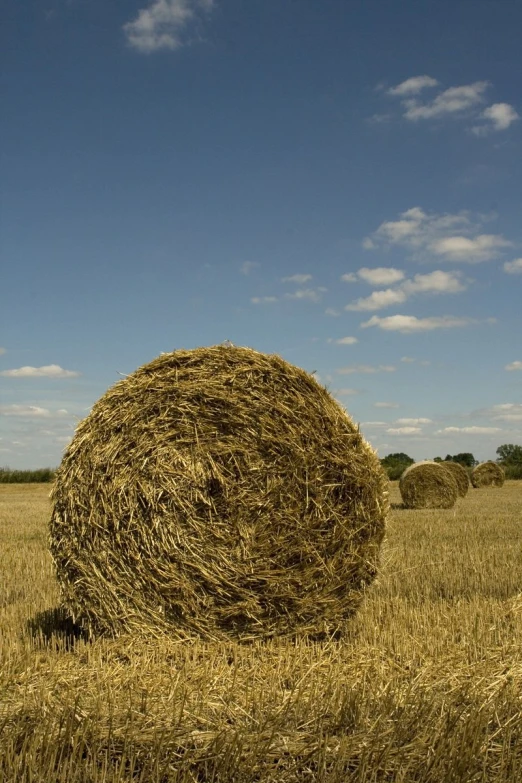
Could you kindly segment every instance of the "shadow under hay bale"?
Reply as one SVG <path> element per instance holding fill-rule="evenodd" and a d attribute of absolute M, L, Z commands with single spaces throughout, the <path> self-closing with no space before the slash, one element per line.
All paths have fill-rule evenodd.
<path fill-rule="evenodd" d="M 317 637 L 336 633 L 359 606 L 365 590 L 376 575 L 388 508 L 388 481 L 376 455 L 342 407 L 314 377 L 274 355 L 266 355 L 247 348 L 217 346 L 161 355 L 109 389 L 79 426 L 58 470 L 52 494 L 51 551 L 63 598 L 74 618 L 95 632 L 168 632 L 176 638 L 251 639 L 301 633 Z"/>
<path fill-rule="evenodd" d="M 442 467 L 440 463 L 429 461 L 423 461 L 409 466 L 402 474 L 399 483 L 399 487 L 405 508 L 413 509 L 448 509 L 454 506 L 458 496 L 457 484 L 451 472 Z"/>
<path fill-rule="evenodd" d="M 502 487 L 505 480 L 505 473 L 502 467 L 493 461 L 487 461 L 480 464 L 473 469 L 471 476 L 471 481 L 474 488 L 489 487 Z"/>
<path fill-rule="evenodd" d="M 33 640 L 41 640 L 44 644 L 57 643 L 67 649 L 72 649 L 78 640 L 88 640 L 88 635 L 87 631 L 73 621 L 66 609 L 63 607 L 58 607 L 47 610 L 38 613 L 27 621 L 26 628 Z"/>
<path fill-rule="evenodd" d="M 451 472 L 456 482 L 459 497 L 465 497 L 469 491 L 470 481 L 468 473 L 462 465 L 456 462 L 448 461 L 443 461 L 440 465 Z"/>

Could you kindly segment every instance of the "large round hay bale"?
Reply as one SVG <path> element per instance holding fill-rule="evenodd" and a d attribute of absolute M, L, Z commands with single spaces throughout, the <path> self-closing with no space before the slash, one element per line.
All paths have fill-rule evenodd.
<path fill-rule="evenodd" d="M 443 461 L 440 465 L 451 472 L 457 484 L 458 494 L 460 497 L 464 497 L 468 492 L 470 484 L 470 481 L 468 473 L 461 463 L 450 461 Z"/>
<path fill-rule="evenodd" d="M 505 480 L 505 473 L 502 467 L 493 461 L 486 461 L 475 467 L 471 475 L 471 481 L 474 488 L 489 487 L 502 487 Z"/>
<path fill-rule="evenodd" d="M 111 387 L 79 426 L 63 458 L 53 487 L 50 547 L 63 598 L 73 617 L 94 632 L 167 631 L 179 639 L 195 635 L 210 639 L 248 639 L 299 633 L 320 636 L 341 631 L 345 620 L 355 612 L 366 588 L 375 577 L 388 507 L 387 478 L 376 455 L 342 407 L 314 377 L 278 357 L 239 347 L 219 345 L 164 354 Z"/>
<path fill-rule="evenodd" d="M 456 481 L 451 472 L 445 469 L 440 463 L 429 461 L 423 461 L 412 465 L 405 470 L 399 479 L 399 486 L 404 506 L 408 508 L 420 509 L 429 508 L 441 508 L 445 509 L 453 507 L 458 497 L 458 490 Z"/>

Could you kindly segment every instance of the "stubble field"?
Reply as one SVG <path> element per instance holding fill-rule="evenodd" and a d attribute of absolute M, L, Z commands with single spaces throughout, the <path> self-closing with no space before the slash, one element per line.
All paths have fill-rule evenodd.
<path fill-rule="evenodd" d="M 321 643 L 285 640 L 248 645 L 175 642 L 165 638 L 84 639 L 59 611 L 59 598 L 47 549 L 48 485 L 0 485 L 0 781 L 15 783 L 216 782 L 252 783 L 329 782 L 509 783 L 522 780 L 522 482 L 511 481 L 501 489 L 472 490 L 449 511 L 409 511 L 401 508 L 397 485 L 391 485 L 392 507 L 379 580 L 372 586 L 345 639 Z"/>

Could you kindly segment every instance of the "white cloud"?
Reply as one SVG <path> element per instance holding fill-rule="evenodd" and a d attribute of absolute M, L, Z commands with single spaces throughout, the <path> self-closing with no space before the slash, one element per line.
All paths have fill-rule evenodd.
<path fill-rule="evenodd" d="M 329 307 L 325 309 L 325 314 L 331 317 L 338 317 L 340 316 L 340 312 L 334 308 Z"/>
<path fill-rule="evenodd" d="M 0 355 L 2 355 L 6 353 L 6 349 L 4 347 L 0 347 Z"/>
<path fill-rule="evenodd" d="M 343 374 L 353 374 L 357 373 L 366 374 L 373 374 L 381 372 L 394 372 L 396 368 L 390 365 L 381 365 L 377 366 L 367 365 L 353 365 L 344 367 L 338 369 L 336 373 Z"/>
<path fill-rule="evenodd" d="M 407 294 L 403 291 L 399 289 L 385 289 L 385 290 L 373 292 L 369 297 L 361 298 L 345 306 L 345 310 L 350 311 L 372 311 L 403 303 L 407 298 Z"/>
<path fill-rule="evenodd" d="M 412 425 L 427 424 L 432 423 L 432 420 L 428 418 L 400 418 L 395 421 L 401 425 Z"/>
<path fill-rule="evenodd" d="M 411 121 L 436 118 L 447 116 L 458 116 L 467 111 L 474 108 L 484 100 L 484 93 L 489 85 L 488 81 L 479 81 L 471 84 L 451 87 L 438 94 L 431 102 L 423 104 L 416 99 L 407 99 L 402 102 L 405 109 L 404 116 Z"/>
<path fill-rule="evenodd" d="M 358 343 L 357 337 L 347 336 L 339 339 L 328 338 L 327 342 L 336 344 L 341 345 L 352 345 Z"/>
<path fill-rule="evenodd" d="M 431 293 L 435 294 L 448 293 L 459 293 L 467 288 L 461 281 L 459 273 L 437 270 L 427 274 L 416 274 L 412 280 L 407 280 L 395 289 L 389 289 L 373 292 L 369 297 L 357 299 L 344 308 L 349 311 L 371 311 L 380 309 L 405 302 L 410 296 L 421 293 Z"/>
<path fill-rule="evenodd" d="M 501 421 L 516 422 L 522 421 L 522 404 L 518 403 L 506 403 L 498 405 L 492 407 L 491 414 L 493 419 Z"/>
<path fill-rule="evenodd" d="M 401 357 L 400 361 L 404 363 L 414 363 L 416 360 L 414 358 L 406 356 L 402 356 L 404 357 Z"/>
<path fill-rule="evenodd" d="M 473 223 L 468 212 L 449 214 L 426 213 L 419 207 L 414 207 L 399 214 L 399 220 L 384 221 L 370 237 L 374 247 L 380 246 L 385 247 L 401 246 L 410 250 L 414 257 L 426 258 L 434 256 L 442 260 L 474 263 L 489 260 L 499 256 L 503 248 L 512 246 L 511 242 L 507 240 L 501 235 L 481 233 L 481 228 L 487 217 L 479 216 Z"/>
<path fill-rule="evenodd" d="M 277 297 L 271 296 L 265 296 L 261 297 L 252 297 L 250 301 L 254 304 L 271 304 L 277 302 Z"/>
<path fill-rule="evenodd" d="M 513 371 L 522 370 L 522 361 L 517 360 L 505 366 L 505 370 L 509 371 Z"/>
<path fill-rule="evenodd" d="M 412 280 L 406 280 L 400 288 L 407 294 L 426 293 L 456 293 L 464 291 L 467 287 L 462 283 L 459 272 L 448 272 L 438 270 L 425 274 L 416 274 Z"/>
<path fill-rule="evenodd" d="M 381 421 L 365 421 L 361 423 L 361 426 L 367 427 L 378 428 L 386 427 L 388 423 Z"/>
<path fill-rule="evenodd" d="M 403 426 L 405 427 L 393 428 L 389 428 L 385 431 L 391 435 L 412 435 L 419 434 L 423 431 L 421 428 L 412 426 Z"/>
<path fill-rule="evenodd" d="M 240 268 L 240 272 L 244 275 L 249 275 L 251 271 L 259 266 L 258 262 L 247 261 L 242 264 Z"/>
<path fill-rule="evenodd" d="M 392 88 L 388 89 L 388 94 L 396 96 L 403 96 L 416 94 L 420 93 L 423 89 L 436 86 L 440 83 L 432 77 L 425 75 L 420 76 L 411 77 Z"/>
<path fill-rule="evenodd" d="M 6 377 L 14 377 L 27 378 L 31 377 L 66 378 L 78 377 L 80 373 L 76 371 L 66 370 L 57 365 L 48 365 L 40 367 L 24 366 L 20 368 L 7 370 L 0 372 L 0 375 Z"/>
<path fill-rule="evenodd" d="M 493 434 L 501 432 L 501 428 L 492 427 L 470 426 L 465 427 L 447 427 L 437 431 L 437 434 L 474 434 L 478 435 Z"/>
<path fill-rule="evenodd" d="M 368 321 L 361 323 L 361 328 L 366 328 L 375 326 L 385 331 L 397 331 L 403 333 L 410 333 L 431 331 L 437 329 L 462 327 L 472 323 L 471 319 L 450 316 L 419 318 L 409 315 L 395 315 L 382 318 L 374 315 Z"/>
<path fill-rule="evenodd" d="M 395 409 L 399 407 L 400 406 L 396 403 L 388 402 L 377 402 L 373 404 L 375 408 L 391 409 Z"/>
<path fill-rule="evenodd" d="M 473 263 L 482 261 L 486 261 L 496 257 L 502 248 L 512 246 L 512 243 L 506 240 L 500 235 L 481 234 L 473 238 L 458 235 L 439 239 L 433 242 L 430 247 L 431 251 L 436 255 L 441 256 L 448 260 L 458 262 L 460 261 Z"/>
<path fill-rule="evenodd" d="M 51 418 L 57 416 L 67 415 L 67 411 L 65 409 L 61 409 L 53 413 L 49 409 L 37 406 L 12 404 L 0 406 L 0 415 L 29 418 Z"/>
<path fill-rule="evenodd" d="M 358 270 L 357 274 L 359 278 L 370 284 L 379 286 L 384 285 L 389 285 L 403 280 L 405 276 L 403 271 L 390 267 L 382 267 L 372 268 L 363 267 Z"/>
<path fill-rule="evenodd" d="M 472 127 L 472 132 L 478 136 L 484 136 L 493 131 L 499 131 L 506 130 L 514 122 L 520 118 L 514 107 L 507 103 L 495 103 L 488 107 L 481 113 L 479 118 L 486 121 L 491 124 L 485 124 Z"/>
<path fill-rule="evenodd" d="M 340 280 L 344 282 L 357 282 L 357 275 L 354 273 L 346 273 L 341 276 Z"/>
<path fill-rule="evenodd" d="M 299 289 L 292 293 L 285 294 L 285 298 L 301 300 L 315 302 L 320 302 L 322 295 L 327 289 L 323 287 L 320 287 L 316 289 Z"/>
<path fill-rule="evenodd" d="M 189 24 L 196 20 L 199 11 L 210 12 L 214 5 L 214 0 L 151 0 L 149 6 L 138 11 L 136 18 L 122 26 L 130 46 L 143 53 L 149 53 L 163 49 L 175 50 L 189 42 L 184 35 Z"/>
<path fill-rule="evenodd" d="M 504 271 L 509 274 L 522 274 L 522 258 L 519 258 L 512 261 L 503 263 L 503 267 Z"/>
<path fill-rule="evenodd" d="M 301 285 L 313 279 L 311 274 L 294 274 L 294 275 L 282 278 L 282 282 L 288 282 L 295 283 Z"/>

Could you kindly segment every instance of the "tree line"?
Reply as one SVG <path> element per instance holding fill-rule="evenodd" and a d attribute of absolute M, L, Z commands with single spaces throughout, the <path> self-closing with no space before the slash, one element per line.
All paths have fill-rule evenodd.
<path fill-rule="evenodd" d="M 502 466 L 508 479 L 522 479 L 522 446 L 513 444 L 503 444 L 497 448 L 496 453 L 497 457 L 496 462 Z M 397 480 L 407 467 L 416 461 L 408 455 L 402 452 L 398 452 L 389 455 L 382 459 L 381 462 L 391 480 Z M 470 471 L 479 463 L 471 452 L 464 452 L 453 455 L 447 454 L 445 458 L 438 456 L 432 459 L 437 462 L 443 462 L 447 461 L 456 462 L 462 465 Z"/>

